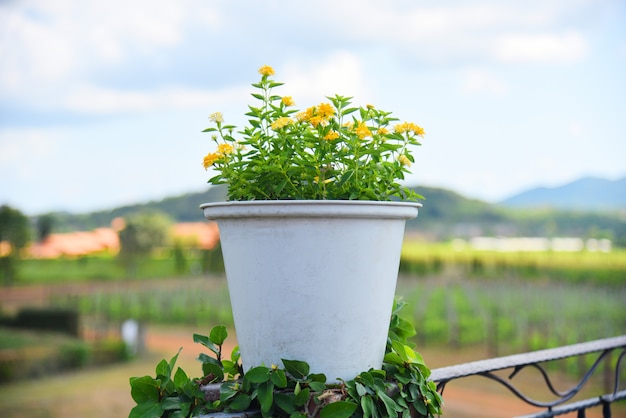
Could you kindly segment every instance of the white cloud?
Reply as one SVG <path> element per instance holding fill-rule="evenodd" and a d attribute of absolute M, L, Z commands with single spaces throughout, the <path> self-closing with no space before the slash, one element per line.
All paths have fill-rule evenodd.
<path fill-rule="evenodd" d="M 526 62 L 530 63 L 545 62 L 551 63 L 570 62 L 575 62 L 584 58 L 588 50 L 588 43 L 582 34 L 574 31 L 571 31 L 559 34 L 517 34 L 501 36 L 495 43 L 493 52 L 495 57 L 501 61 L 515 63 L 522 63 Z"/>
<path fill-rule="evenodd" d="M 345 96 L 365 97 L 368 91 L 363 72 L 362 64 L 357 55 L 344 51 L 338 51 L 328 56 L 324 61 L 294 62 L 288 62 L 284 67 L 285 77 L 277 74 L 276 79 L 285 81 L 285 85 L 282 89 L 281 94 L 293 96 L 297 106 L 302 107 L 322 101 L 327 96 L 338 94 Z"/>
<path fill-rule="evenodd" d="M 80 85 L 60 101 L 66 109 L 74 112 L 90 114 L 107 114 L 133 112 L 140 112 L 163 109 L 177 109 L 208 108 L 236 103 L 246 99 L 250 88 L 238 87 L 232 87 L 214 91 L 192 89 L 179 87 L 163 88 L 147 91 L 132 91 L 101 88 L 93 85 Z"/>
<path fill-rule="evenodd" d="M 8 190 L 3 191 L 7 192 L 16 187 L 23 181 L 35 181 L 47 175 L 43 167 L 54 166 L 55 156 L 62 145 L 61 135 L 57 131 L 32 129 L 5 129 L 0 132 L 0 172 L 4 178 L 11 178 L 9 184 L 5 184 Z"/>
<path fill-rule="evenodd" d="M 164 0 L 112 0 L 105 2 L 61 0 L 42 2 L 33 0 L 0 5 L 0 26 L 4 30 L 0 42 L 0 57 L 3 63 L 0 69 L 0 87 L 6 91 L 28 90 L 33 86 L 40 88 L 51 82 L 70 82 L 104 66 L 115 66 L 135 55 L 153 52 L 157 48 L 171 48 L 183 41 L 186 19 L 216 22 L 209 7 L 191 3 L 186 4 Z"/>
<path fill-rule="evenodd" d="M 488 94 L 498 96 L 506 94 L 509 90 L 509 86 L 497 76 L 491 72 L 483 69 L 471 69 L 465 71 L 462 75 L 462 79 L 461 92 L 468 94 Z"/>

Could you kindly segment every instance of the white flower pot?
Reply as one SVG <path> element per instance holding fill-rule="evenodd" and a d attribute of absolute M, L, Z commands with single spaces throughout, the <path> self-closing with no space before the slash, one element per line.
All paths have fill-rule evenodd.
<path fill-rule="evenodd" d="M 312 373 L 324 373 L 330 382 L 338 378 L 348 380 L 371 368 L 381 368 L 394 296 L 406 220 L 417 216 L 419 203 L 359 201 L 306 201 L 254 201 L 211 203 L 202 205 L 205 217 L 218 223 L 237 337 L 244 367 L 282 365 L 281 359 L 302 360 L 309 363 Z"/>

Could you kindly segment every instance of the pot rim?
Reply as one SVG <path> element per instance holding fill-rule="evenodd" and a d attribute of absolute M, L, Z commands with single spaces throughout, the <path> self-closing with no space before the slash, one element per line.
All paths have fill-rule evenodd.
<path fill-rule="evenodd" d="M 336 217 L 343 218 L 370 218 L 407 219 L 415 218 L 418 214 L 418 209 L 422 207 L 421 203 L 416 202 L 394 201 L 341 200 L 253 200 L 251 201 L 233 201 L 204 203 L 200 205 L 205 217 L 210 220 L 215 220 L 233 218 L 287 218 L 291 217 L 306 218 Z"/>

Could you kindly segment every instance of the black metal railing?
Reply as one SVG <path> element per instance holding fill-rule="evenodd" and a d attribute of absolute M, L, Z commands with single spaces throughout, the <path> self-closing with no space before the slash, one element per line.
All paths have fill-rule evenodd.
<path fill-rule="evenodd" d="M 555 348 L 461 364 L 432 370 L 430 379 L 437 383 L 438 389 L 442 394 L 447 384 L 454 380 L 471 376 L 481 376 L 494 380 L 503 385 L 525 403 L 544 409 L 540 412 L 524 416 L 523 418 L 551 417 L 578 411 L 578 418 L 584 418 L 586 410 L 593 407 L 601 406 L 604 418 L 611 418 L 611 404 L 616 401 L 626 399 L 626 390 L 620 390 L 620 370 L 621 364 L 626 355 L 626 335 Z M 551 381 L 544 363 L 565 358 L 586 355 L 591 353 L 599 353 L 596 359 L 584 374 L 580 381 L 568 390 L 562 391 L 556 389 Z M 567 402 L 580 393 L 599 366 L 603 362 L 606 370 L 612 367 L 608 360 L 610 353 L 617 353 L 617 358 L 612 375 L 612 387 L 608 393 L 592 398 L 574 402 Z M 554 399 L 550 401 L 538 401 L 524 394 L 513 382 L 514 377 L 523 369 L 529 367 L 537 369 L 543 378 L 549 391 L 553 395 Z M 494 372 L 511 369 L 508 378 L 504 378 Z"/>

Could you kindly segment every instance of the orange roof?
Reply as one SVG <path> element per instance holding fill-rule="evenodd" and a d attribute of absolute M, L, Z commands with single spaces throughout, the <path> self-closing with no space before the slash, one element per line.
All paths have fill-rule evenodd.
<path fill-rule="evenodd" d="M 117 232 L 110 228 L 99 228 L 92 231 L 82 231 L 67 233 L 62 233 L 50 234 L 42 243 L 35 243 L 30 246 L 29 251 L 30 255 L 36 258 L 53 258 L 61 256 L 79 256 L 99 252 L 108 251 L 117 252 L 119 249 L 119 241 Z"/>
<path fill-rule="evenodd" d="M 191 241 L 202 249 L 213 249 L 219 241 L 219 230 L 216 222 L 191 222 L 189 223 L 181 223 L 175 224 L 172 228 L 172 234 L 175 239 L 181 239 L 188 242 Z"/>

